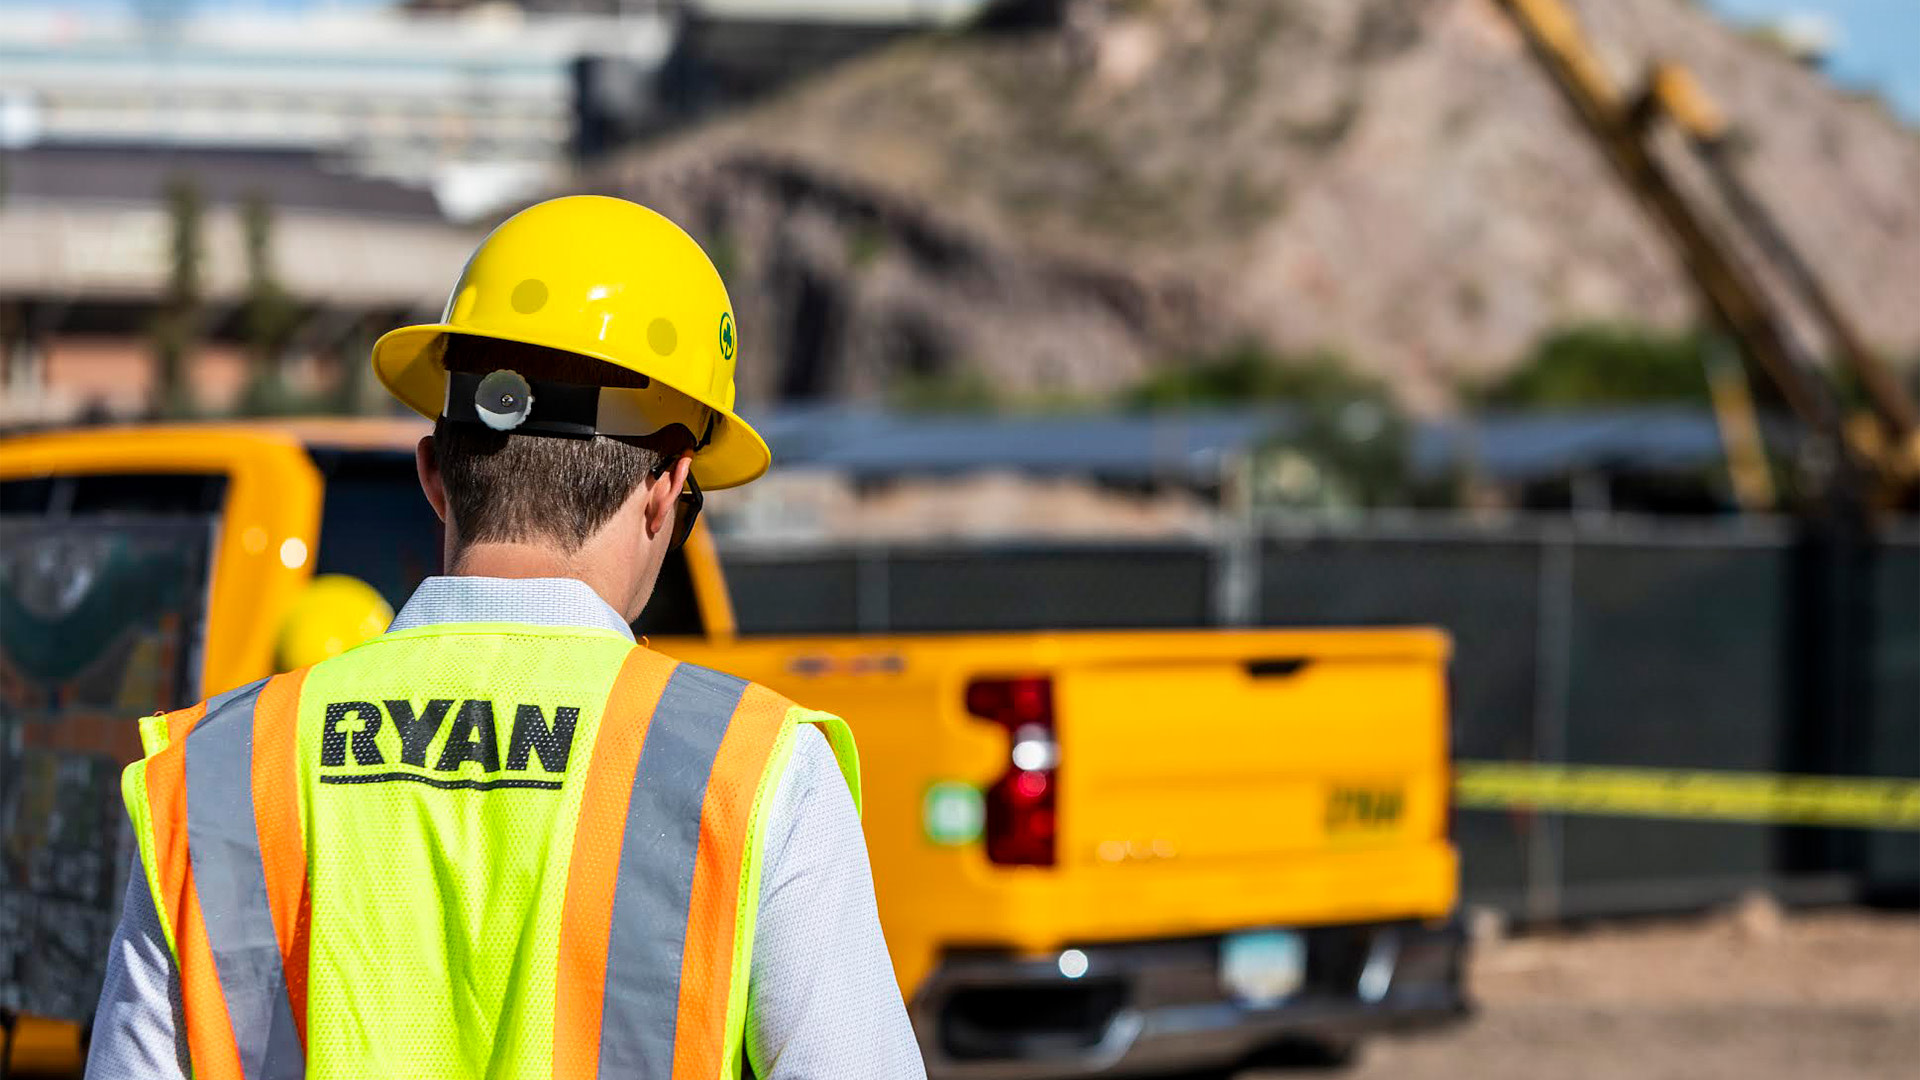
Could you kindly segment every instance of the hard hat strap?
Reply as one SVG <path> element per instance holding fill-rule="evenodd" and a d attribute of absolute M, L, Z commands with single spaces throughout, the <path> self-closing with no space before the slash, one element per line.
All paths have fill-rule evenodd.
<path fill-rule="evenodd" d="M 443 416 L 452 422 L 482 424 L 490 428 L 515 433 L 580 438 L 602 435 L 621 437 L 648 437 L 677 422 L 692 432 L 704 430 L 696 449 L 710 439 L 715 419 L 711 411 L 664 388 L 650 393 L 644 388 L 608 388 L 552 380 L 515 378 L 514 384 L 524 387 L 524 401 L 507 401 L 504 406 L 495 400 L 500 373 L 449 372 Z"/>
<path fill-rule="evenodd" d="M 599 388 L 544 380 L 524 379 L 524 384 L 530 392 L 526 401 L 518 404 L 522 415 L 516 422 L 489 421 L 483 417 L 479 399 L 483 393 L 483 381 L 495 373 L 449 372 L 447 396 L 442 415 L 450 421 L 483 425 L 498 430 L 510 430 L 516 433 L 588 438 L 596 434 Z"/>

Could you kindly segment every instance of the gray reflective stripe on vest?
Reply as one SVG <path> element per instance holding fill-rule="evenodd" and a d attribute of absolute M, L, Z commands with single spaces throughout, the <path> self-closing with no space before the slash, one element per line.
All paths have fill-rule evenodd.
<path fill-rule="evenodd" d="M 291 1080 L 304 1076 L 304 1054 L 292 1013 L 281 954 L 274 931 L 255 817 L 252 784 L 252 739 L 255 705 L 266 679 L 210 699 L 205 716 L 186 737 L 184 763 L 189 862 L 214 967 L 227 1008 L 243 1074 L 248 1080 Z"/>
<path fill-rule="evenodd" d="M 632 785 L 611 916 L 598 1074 L 603 1077 L 671 1078 L 682 962 L 705 793 L 712 766 L 732 716 L 748 684 L 735 677 L 683 663 L 674 668 L 649 724 Z M 635 718 L 608 717 L 602 723 L 633 722 Z"/>

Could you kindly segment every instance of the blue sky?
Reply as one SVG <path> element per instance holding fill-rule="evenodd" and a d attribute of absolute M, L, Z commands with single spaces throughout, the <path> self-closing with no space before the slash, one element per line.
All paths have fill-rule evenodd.
<path fill-rule="evenodd" d="M 1769 21 L 1787 15 L 1803 13 L 1823 16 L 1838 34 L 1837 46 L 1828 65 L 1833 78 L 1851 87 L 1878 89 L 1909 122 L 1920 123 L 1920 0 L 1709 0 L 1711 6 L 1735 20 Z"/>

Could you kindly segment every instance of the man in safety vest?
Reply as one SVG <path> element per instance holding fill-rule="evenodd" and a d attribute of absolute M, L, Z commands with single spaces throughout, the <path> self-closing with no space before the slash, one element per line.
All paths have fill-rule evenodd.
<path fill-rule="evenodd" d="M 709 490 L 751 482 L 771 463 L 765 442 L 733 412 L 736 336 L 725 286 L 697 243 L 659 214 L 619 199 L 574 196 L 533 206 L 500 225 L 474 252 L 439 324 L 398 328 L 376 343 L 373 364 L 385 386 L 437 425 L 416 451 L 423 490 L 445 523 L 448 575 L 423 582 L 384 635 L 306 669 L 260 681 L 141 725 L 148 756 L 128 768 L 123 785 L 139 848 L 94 1027 L 88 1076 L 247 1080 L 302 1077 L 699 1078 L 916 1078 L 925 1075 L 880 931 L 858 813 L 858 762 L 846 724 L 734 677 L 672 660 L 635 643 L 630 628 Z"/>

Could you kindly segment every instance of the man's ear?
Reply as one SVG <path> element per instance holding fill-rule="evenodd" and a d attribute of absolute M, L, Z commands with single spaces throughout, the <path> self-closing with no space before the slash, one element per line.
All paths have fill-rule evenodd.
<path fill-rule="evenodd" d="M 435 513 L 444 525 L 447 520 L 447 497 L 437 457 L 434 437 L 430 434 L 422 437 L 415 447 L 416 470 L 422 490 Z"/>
<path fill-rule="evenodd" d="M 649 540 L 672 525 L 676 504 L 689 476 L 692 458 L 691 452 L 686 452 L 677 458 L 650 486 L 647 493 L 646 516 L 646 531 Z"/>

